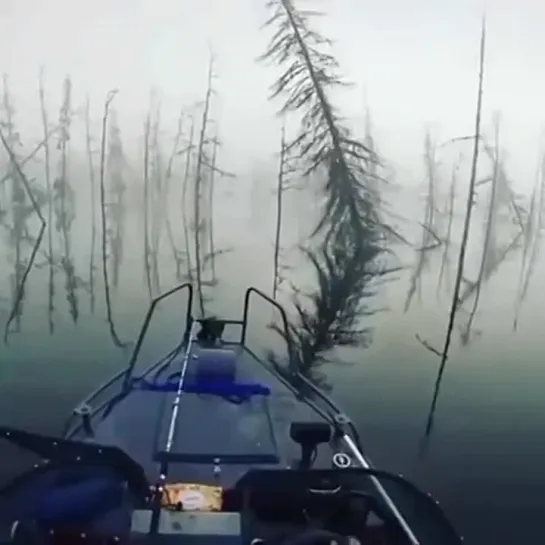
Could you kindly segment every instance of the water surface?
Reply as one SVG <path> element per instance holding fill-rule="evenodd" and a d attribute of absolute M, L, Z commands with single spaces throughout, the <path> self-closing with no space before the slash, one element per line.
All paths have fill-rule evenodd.
<path fill-rule="evenodd" d="M 364 447 L 376 465 L 408 475 L 438 498 L 470 544 L 505 544 L 544 541 L 545 533 L 538 518 L 544 512 L 545 472 L 541 469 L 545 453 L 545 399 L 541 392 L 545 380 L 540 323 L 527 318 L 538 315 L 539 295 L 533 298 L 517 336 L 511 332 L 512 311 L 507 297 L 497 298 L 495 285 L 483 292 L 483 308 L 478 321 L 483 333 L 470 347 L 464 348 L 456 341 L 442 387 L 431 439 L 423 453 L 421 443 L 438 365 L 437 358 L 415 341 L 415 332 L 440 345 L 446 313 L 443 304 L 430 304 L 428 299 L 405 315 L 395 309 L 376 316 L 374 344 L 367 350 L 346 351 L 340 355 L 347 363 L 327 369 L 335 398 L 352 417 L 361 431 Z M 22 324 L 22 333 L 11 335 L 9 345 L 1 347 L 0 416 L 3 423 L 55 434 L 75 403 L 85 394 L 125 364 L 128 356 L 111 342 L 102 304 L 98 304 L 95 315 L 89 315 L 87 296 L 81 295 L 81 316 L 77 324 L 71 322 L 62 294 L 57 297 L 56 331 L 52 336 L 48 333 L 45 281 L 40 273 L 33 274 Z M 115 316 L 121 338 L 134 341 L 149 301 L 139 271 L 130 267 L 115 299 Z M 151 330 L 138 365 L 166 353 L 178 337 L 184 314 L 185 296 L 178 296 L 161 307 L 161 313 Z M 234 273 L 215 289 L 214 312 L 235 318 L 241 313 L 244 278 Z M 264 347 L 276 345 L 274 336 L 264 328 L 273 315 L 265 305 L 254 304 L 250 339 Z M 4 477 L 19 468 L 20 460 L 6 459 L 1 470 Z M 395 301 L 406 285 L 401 282 L 388 289 L 386 300 Z M 265 276 L 260 275 L 262 287 L 266 288 Z"/>

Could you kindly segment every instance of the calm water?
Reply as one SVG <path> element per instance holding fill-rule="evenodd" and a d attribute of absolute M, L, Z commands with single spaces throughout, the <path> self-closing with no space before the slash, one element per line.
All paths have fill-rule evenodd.
<path fill-rule="evenodd" d="M 341 354 L 351 364 L 328 369 L 334 396 L 358 424 L 366 450 L 377 465 L 409 475 L 439 500 L 470 544 L 505 544 L 531 542 L 545 543 L 545 531 L 538 518 L 545 513 L 545 471 L 541 468 L 545 455 L 545 398 L 542 391 L 545 380 L 540 320 L 525 318 L 525 327 L 516 335 L 511 334 L 511 310 L 505 299 L 492 298 L 498 287 L 492 285 L 484 295 L 487 312 L 478 320 L 484 334 L 471 347 L 462 349 L 456 340 L 451 363 L 446 373 L 437 410 L 433 436 L 424 457 L 418 455 L 438 364 L 437 359 L 414 340 L 416 331 L 438 344 L 442 338 L 445 316 L 444 306 L 431 303 L 405 315 L 395 310 L 377 315 L 375 341 L 369 350 Z M 32 304 L 26 304 L 21 333 L 12 335 L 9 345 L 0 347 L 0 411 L 2 422 L 44 432 L 56 432 L 74 404 L 86 393 L 125 363 L 128 357 L 111 343 L 101 303 L 91 317 L 87 295 L 80 298 L 81 317 L 75 326 L 67 315 L 61 275 L 58 279 L 56 331 L 52 336 L 47 330 L 46 295 L 44 280 L 38 272 L 29 286 Z M 116 319 L 121 339 L 134 340 L 149 302 L 136 266 L 114 297 Z M 143 361 L 162 355 L 177 337 L 179 320 L 183 318 L 185 297 L 179 297 L 163 307 L 143 349 Z M 217 291 L 216 311 L 224 316 L 239 317 L 245 283 L 237 274 Z M 272 315 L 266 307 L 255 305 L 251 338 L 265 346 L 275 341 L 263 328 Z M 407 285 L 404 281 L 389 290 L 388 299 L 397 301 Z M 3 476 L 15 469 L 17 461 L 3 458 Z M 531 304 L 533 317 L 543 307 L 537 297 Z"/>

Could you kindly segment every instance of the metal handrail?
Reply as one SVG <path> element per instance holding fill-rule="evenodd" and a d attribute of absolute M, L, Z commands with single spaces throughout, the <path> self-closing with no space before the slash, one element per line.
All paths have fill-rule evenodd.
<path fill-rule="evenodd" d="M 347 431 L 342 434 L 342 438 L 348 449 L 362 467 L 366 469 L 371 469 L 371 463 L 364 455 L 359 444 L 357 433 L 352 423 L 342 412 L 330 397 L 323 392 L 314 384 L 300 373 L 295 367 L 293 359 L 293 344 L 289 332 L 289 322 L 284 308 L 276 301 L 255 287 L 249 287 L 245 293 L 241 344 L 245 345 L 249 308 L 250 295 L 254 293 L 275 307 L 280 313 L 284 330 L 284 337 L 288 346 L 289 360 L 289 368 L 294 377 L 300 380 L 328 405 L 331 410 L 342 420 L 346 419 L 346 425 L 355 435 L 354 439 Z M 412 545 L 419 545 L 419 542 L 406 520 L 380 482 L 375 476 L 371 479 L 378 493 L 388 507 Z M 313 408 L 318 409 L 313 403 L 309 403 Z"/>
<path fill-rule="evenodd" d="M 189 293 L 186 314 L 186 321 L 184 329 L 184 341 L 188 335 L 192 321 L 193 292 L 194 293 L 192 284 L 188 282 L 180 285 L 168 291 L 153 299 L 146 315 L 132 354 L 127 366 L 124 387 L 130 382 L 136 362 L 138 356 L 150 323 L 156 307 L 161 301 L 184 289 L 188 289 Z"/>
<path fill-rule="evenodd" d="M 188 289 L 189 294 L 186 312 L 186 321 L 184 331 L 186 337 L 192 321 L 193 287 L 191 283 L 183 283 L 153 299 L 147 312 L 132 354 L 126 367 L 118 372 L 112 377 L 98 387 L 81 402 L 78 406 L 89 405 L 102 393 L 118 381 L 123 380 L 120 390 L 123 391 L 130 383 L 135 365 L 152 317 L 156 307 L 161 301 L 184 289 Z M 74 413 L 66 420 L 63 430 L 63 436 L 69 432 L 77 415 Z M 144 374 L 152 370 L 163 362 L 168 355 L 151 365 Z M 110 402 L 107 400 L 98 407 L 93 407 L 91 417 Z"/>
<path fill-rule="evenodd" d="M 290 374 L 302 384 L 307 387 L 332 410 L 337 414 L 343 413 L 342 411 L 331 398 L 300 372 L 295 365 L 294 356 L 294 350 L 293 342 L 289 333 L 289 323 L 285 309 L 275 300 L 260 290 L 254 287 L 250 287 L 246 291 L 244 302 L 244 308 L 242 324 L 241 344 L 245 345 L 249 308 L 250 295 L 254 293 L 273 306 L 279 311 L 281 318 L 284 332 L 283 336 L 288 347 L 289 367 Z M 294 388 L 292 388 L 295 394 L 298 391 Z"/>
<path fill-rule="evenodd" d="M 289 322 L 284 308 L 275 300 L 257 288 L 253 287 L 249 287 L 245 292 L 243 312 L 241 338 L 240 343 L 245 346 L 247 331 L 250 298 L 253 292 L 254 293 L 277 309 L 280 314 L 284 331 L 284 339 L 287 345 L 289 362 L 289 369 L 294 372 L 294 347 L 289 332 Z"/>

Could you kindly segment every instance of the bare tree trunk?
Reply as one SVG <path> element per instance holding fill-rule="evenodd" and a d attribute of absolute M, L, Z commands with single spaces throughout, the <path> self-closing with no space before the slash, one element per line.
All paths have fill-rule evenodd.
<path fill-rule="evenodd" d="M 455 165 L 452 172 L 451 182 L 449 192 L 449 198 L 447 206 L 448 223 L 444 243 L 444 247 L 438 279 L 437 288 L 437 294 L 439 297 L 439 292 L 443 284 L 443 280 L 446 274 L 447 276 L 446 280 L 448 285 L 450 282 L 450 276 L 449 271 L 450 263 L 449 254 L 451 245 L 453 221 L 454 219 L 454 209 L 457 181 L 457 175 L 458 165 Z"/>
<path fill-rule="evenodd" d="M 487 268 L 490 264 L 488 250 L 494 226 L 497 201 L 498 172 L 500 163 L 499 132 L 499 128 L 496 122 L 495 133 L 496 155 L 494 163 L 491 185 L 491 191 L 483 248 L 479 270 L 476 282 L 475 295 L 464 335 L 469 339 L 472 327 L 478 307 L 479 303 L 482 285 L 485 279 L 485 273 Z"/>
<path fill-rule="evenodd" d="M 172 151 L 167 166 L 165 177 L 164 200 L 164 208 L 166 216 L 166 226 L 167 234 L 176 268 L 176 277 L 177 281 L 181 281 L 182 277 L 181 267 L 182 261 L 174 239 L 174 235 L 170 219 L 169 200 L 170 183 L 172 178 L 174 163 L 174 161 L 179 152 L 180 141 L 183 133 L 183 111 L 179 116 L 177 132 L 175 136 Z"/>
<path fill-rule="evenodd" d="M 150 299 L 153 297 L 152 283 L 150 265 L 150 252 L 149 229 L 149 164 L 150 144 L 151 118 L 151 108 L 147 116 L 145 124 L 144 159 L 144 186 L 143 191 L 144 231 L 144 265 L 147 288 Z"/>
<path fill-rule="evenodd" d="M 18 315 L 21 303 L 24 297 L 26 281 L 34 265 L 35 259 L 43 238 L 47 223 L 39 206 L 33 194 L 28 180 L 0 128 L 0 141 L 8 153 L 12 165 L 16 170 L 27 193 L 30 201 L 40 221 L 41 226 L 26 267 L 22 275 L 21 281 L 17 288 L 14 303 L 5 326 L 4 335 L 4 343 L 7 344 L 9 335 L 9 329 L 12 322 Z"/>
<path fill-rule="evenodd" d="M 276 229 L 274 251 L 273 274 L 273 286 L 272 293 L 273 299 L 276 299 L 280 279 L 279 276 L 279 263 L 281 236 L 283 204 L 284 180 L 286 152 L 285 125 L 283 125 L 281 135 L 281 143 L 279 165 L 279 169 L 277 179 L 277 188 L 276 195 L 277 199 L 276 220 Z"/>
<path fill-rule="evenodd" d="M 90 101 L 87 97 L 86 106 L 86 148 L 88 163 L 90 187 L 91 205 L 91 242 L 89 266 L 90 307 L 91 313 L 94 313 L 95 307 L 95 263 L 96 231 L 96 186 L 95 171 L 93 163 L 91 139 Z"/>
<path fill-rule="evenodd" d="M 441 383 L 448 357 L 456 315 L 459 308 L 461 286 L 464 270 L 466 252 L 469 236 L 476 182 L 481 130 L 481 123 L 483 88 L 486 33 L 486 24 L 483 18 L 481 34 L 479 69 L 479 76 L 475 122 L 475 129 L 471 175 L 466 204 L 466 210 L 457 270 L 453 295 L 444 345 L 441 355 L 441 361 L 435 384 L 433 397 L 429 413 L 426 429 L 426 437 L 431 433 L 435 411 L 439 395 Z"/>
<path fill-rule="evenodd" d="M 189 230 L 187 218 L 188 215 L 187 210 L 187 192 L 189 184 L 189 178 L 191 170 L 191 166 L 192 152 L 194 144 L 194 134 L 195 130 L 194 125 L 194 121 L 192 120 L 187 151 L 184 176 L 182 182 L 182 190 L 181 203 L 184 238 L 186 253 L 188 278 L 191 282 L 193 275 L 192 273 L 193 269 L 190 244 Z"/>
<path fill-rule="evenodd" d="M 48 321 L 50 334 L 54 333 L 54 322 L 53 318 L 54 308 L 55 282 L 55 276 L 53 250 L 53 217 L 51 171 L 51 160 L 49 144 L 49 127 L 47 111 L 45 100 L 44 71 L 42 67 L 39 77 L 39 94 L 44 143 L 44 158 L 45 162 L 44 171 L 48 201 L 47 217 L 48 235 Z"/>
<path fill-rule="evenodd" d="M 153 283 L 156 293 L 160 293 L 161 289 L 159 256 L 160 248 L 160 239 L 163 213 L 161 208 L 163 188 L 162 179 L 162 157 L 159 144 L 160 112 L 160 105 L 158 103 L 153 126 L 150 154 L 153 158 L 153 174 L 152 178 L 153 182 L 151 196 L 152 209 L 151 236 L 151 250 Z"/>
<path fill-rule="evenodd" d="M 212 57 L 209 64 L 208 79 L 208 85 L 206 93 L 202 118 L 200 135 L 198 147 L 197 160 L 195 179 L 194 202 L 195 239 L 194 237 L 195 249 L 196 274 L 199 308 L 201 317 L 205 316 L 203 285 L 202 287 L 202 260 L 200 244 L 201 222 L 201 211 L 200 207 L 201 193 L 201 188 L 203 176 L 203 168 L 208 120 L 212 90 L 213 66 L 213 59 Z"/>
<path fill-rule="evenodd" d="M 217 283 L 216 266 L 216 255 L 214 239 L 214 200 L 215 180 L 218 143 L 217 134 L 213 142 L 213 150 L 212 155 L 210 177 L 208 191 L 209 224 L 208 229 L 210 265 L 211 264 L 212 283 Z"/>
<path fill-rule="evenodd" d="M 104 107 L 104 112 L 102 122 L 101 147 L 100 150 L 100 169 L 99 182 L 101 211 L 102 243 L 102 267 L 107 318 L 111 337 L 115 345 L 122 348 L 127 345 L 120 340 L 116 330 L 113 318 L 107 263 L 107 238 L 106 205 L 105 174 L 107 127 L 109 110 L 111 103 L 115 97 L 117 91 L 110 91 L 107 96 Z"/>

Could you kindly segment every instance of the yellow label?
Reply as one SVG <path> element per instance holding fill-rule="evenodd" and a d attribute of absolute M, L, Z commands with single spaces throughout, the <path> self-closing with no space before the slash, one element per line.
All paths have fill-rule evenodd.
<path fill-rule="evenodd" d="M 197 484 L 198 483 L 176 483 L 172 484 L 168 484 L 164 486 L 161 500 L 163 506 L 169 508 L 177 508 L 180 504 L 183 511 L 221 511 L 222 505 L 222 495 L 223 491 L 221 487 Z"/>

